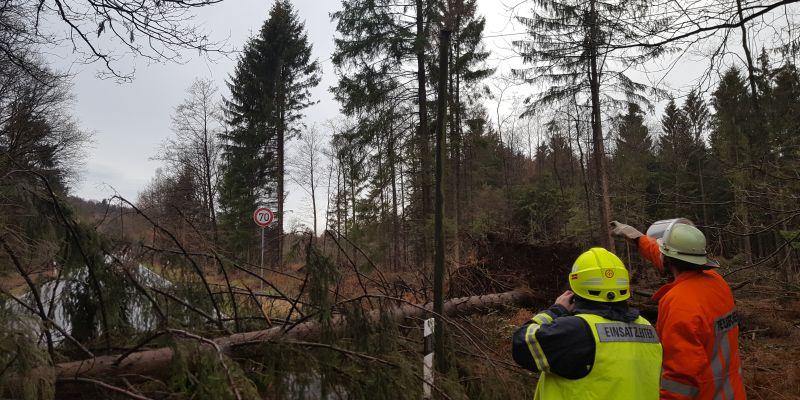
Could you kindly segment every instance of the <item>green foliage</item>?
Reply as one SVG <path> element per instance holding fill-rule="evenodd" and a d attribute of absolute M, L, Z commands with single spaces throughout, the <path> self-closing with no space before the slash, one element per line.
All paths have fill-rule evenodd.
<path fill-rule="evenodd" d="M 590 59 L 595 58 L 598 69 L 603 71 L 601 95 L 606 103 L 618 106 L 628 102 L 650 105 L 651 101 L 644 93 L 657 90 L 631 80 L 625 69 L 616 66 L 636 64 L 657 56 L 667 49 L 663 46 L 629 51 L 613 49 L 643 40 L 649 27 L 658 25 L 663 17 L 646 13 L 648 1 L 600 1 L 542 0 L 534 3 L 530 10 L 530 16 L 516 16 L 517 20 L 527 28 L 528 37 L 512 42 L 519 51 L 527 67 L 515 71 L 516 75 L 530 83 L 540 85 L 546 89 L 531 103 L 527 112 L 532 113 L 538 109 L 580 96 L 585 100 L 590 90 L 589 69 Z M 636 28 L 630 24 L 631 19 L 637 21 Z"/>
<path fill-rule="evenodd" d="M 310 303 L 320 310 L 319 321 L 325 325 L 330 323 L 332 309 L 334 300 L 330 292 L 337 281 L 339 277 L 339 272 L 337 267 L 331 259 L 322 253 L 320 249 L 313 245 L 313 241 L 309 239 L 305 268 L 308 278 L 308 290 Z"/>
<path fill-rule="evenodd" d="M 95 338 L 100 331 L 110 334 L 111 329 L 123 336 L 130 331 L 128 305 L 129 296 L 126 289 L 129 285 L 125 276 L 111 265 L 104 257 L 103 246 L 108 244 L 91 228 L 77 223 L 73 228 L 73 234 L 69 235 L 64 251 L 64 267 L 67 278 L 66 292 L 71 294 L 64 299 L 64 312 L 71 322 L 72 334 L 78 341 L 85 342 Z"/>
<path fill-rule="evenodd" d="M 783 230 L 779 232 L 781 237 L 788 242 L 792 249 L 800 250 L 800 230 Z"/>
<path fill-rule="evenodd" d="M 564 236 L 567 223 L 571 216 L 572 196 L 565 195 L 555 184 L 554 179 L 540 179 L 533 185 L 515 187 L 514 219 L 528 234 L 528 238 L 535 241 L 546 241 L 556 237 Z"/>
<path fill-rule="evenodd" d="M 386 318 L 373 322 L 368 322 L 362 308 L 352 307 L 344 312 L 348 322 L 346 330 L 337 334 L 335 344 L 306 345 L 288 340 L 250 347 L 245 352 L 244 369 L 249 372 L 249 377 L 258 385 L 260 392 L 276 399 L 305 399 L 310 398 L 331 399 L 335 398 L 404 400 L 420 398 L 422 394 L 421 347 L 421 330 L 402 327 Z M 524 373 L 508 371 L 499 372 L 496 365 L 489 367 L 485 361 L 464 356 L 473 350 L 471 343 L 459 335 L 447 336 L 449 349 L 462 349 L 447 355 L 452 367 L 446 375 L 436 375 L 436 387 L 451 399 L 497 399 L 518 398 L 522 394 L 530 395 L 533 384 Z M 491 338 L 503 339 L 502 332 L 491 332 Z M 499 321 L 491 321 L 493 327 Z"/>
<path fill-rule="evenodd" d="M 53 399 L 55 395 L 55 379 L 54 370 L 49 367 L 51 362 L 50 357 L 34 335 L 27 325 L 35 322 L 31 319 L 22 320 L 6 309 L 5 304 L 0 304 L 0 318 L 3 322 L 0 332 L 0 397 L 26 400 L 46 400 Z"/>
<path fill-rule="evenodd" d="M 230 130 L 222 136 L 224 143 L 222 182 L 220 192 L 221 219 L 226 229 L 229 248 L 240 251 L 255 243 L 250 215 L 257 204 L 282 204 L 284 193 L 276 193 L 283 188 L 283 172 L 284 143 L 298 132 L 297 123 L 302 111 L 313 103 L 310 99 L 310 90 L 320 82 L 320 68 L 318 62 L 311 59 L 312 49 L 303 25 L 289 0 L 276 1 L 258 35 L 247 43 L 228 86 L 232 95 L 225 102 L 225 112 Z M 275 215 L 280 222 L 284 215 Z"/>
<path fill-rule="evenodd" d="M 261 398 L 254 383 L 247 378 L 245 373 L 239 365 L 231 359 L 217 352 L 206 345 L 195 342 L 181 340 L 174 343 L 175 354 L 170 369 L 170 377 L 167 383 L 170 392 L 175 399 L 216 400 L 234 400 L 240 397 L 243 400 L 253 400 Z"/>
<path fill-rule="evenodd" d="M 746 164 L 754 157 L 750 152 L 751 144 L 751 134 L 753 127 L 752 113 L 750 108 L 749 97 L 742 77 L 736 68 L 732 67 L 723 75 L 717 89 L 713 92 L 712 104 L 716 110 L 713 121 L 714 127 L 711 137 L 711 142 L 715 155 L 725 164 L 731 166 Z"/>
<path fill-rule="evenodd" d="M 653 140 L 648 129 L 644 124 L 644 114 L 638 105 L 630 103 L 626 113 L 615 118 L 614 125 L 617 134 L 611 166 L 610 181 L 611 189 L 615 196 L 615 200 L 613 204 L 616 218 L 623 220 L 630 221 L 637 226 L 645 224 L 646 206 L 645 199 L 642 195 L 648 188 L 651 179 L 650 174 L 653 161 Z"/>

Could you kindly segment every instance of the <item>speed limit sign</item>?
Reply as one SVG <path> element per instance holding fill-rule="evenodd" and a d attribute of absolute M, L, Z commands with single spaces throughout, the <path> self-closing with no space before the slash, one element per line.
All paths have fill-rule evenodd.
<path fill-rule="evenodd" d="M 260 207 L 255 210 L 253 217 L 256 224 L 263 228 L 267 227 L 272 223 L 274 219 L 274 215 L 272 211 L 268 208 L 264 207 Z"/>

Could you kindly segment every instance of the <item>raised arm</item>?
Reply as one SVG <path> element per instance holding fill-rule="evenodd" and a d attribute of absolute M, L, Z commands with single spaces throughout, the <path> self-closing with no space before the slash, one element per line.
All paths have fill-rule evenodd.
<path fill-rule="evenodd" d="M 659 270 L 663 270 L 663 263 L 658 245 L 656 239 L 643 235 L 638 238 L 637 241 L 639 252 L 641 256 L 649 261 Z"/>
<path fill-rule="evenodd" d="M 623 238 L 638 246 L 641 255 L 652 263 L 658 270 L 663 270 L 663 264 L 658 246 L 656 240 L 645 235 L 631 226 L 617 221 L 612 221 L 610 226 L 612 236 Z"/>

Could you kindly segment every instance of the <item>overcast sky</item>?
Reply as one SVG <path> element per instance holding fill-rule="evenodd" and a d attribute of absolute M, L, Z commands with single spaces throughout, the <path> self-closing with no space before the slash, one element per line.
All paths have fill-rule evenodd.
<path fill-rule="evenodd" d="M 79 121 L 82 128 L 93 133 L 93 142 L 86 152 L 81 180 L 73 190 L 73 194 L 84 198 L 99 200 L 109 197 L 116 192 L 133 201 L 155 174 L 161 163 L 151 159 L 157 152 L 160 143 L 170 135 L 170 117 L 174 109 L 186 96 L 185 90 L 195 78 L 208 78 L 216 82 L 222 94 L 226 93 L 225 82 L 236 63 L 235 55 L 229 58 L 221 57 L 212 61 L 187 53 L 187 62 L 180 64 L 171 63 L 153 64 L 141 59 L 125 58 L 119 62 L 121 69 L 135 68 L 135 79 L 127 84 L 110 79 L 100 79 L 97 74 L 103 70 L 100 63 L 85 65 L 76 63 L 70 49 L 64 47 L 50 50 L 48 60 L 55 68 L 73 73 L 73 114 Z M 334 26 L 329 17 L 341 4 L 335 0 L 293 0 L 294 5 L 306 26 L 315 56 L 321 63 L 323 71 L 322 83 L 311 92 L 319 103 L 306 110 L 306 122 L 319 125 L 338 116 L 338 106 L 328 89 L 335 84 L 336 79 L 330 59 L 333 48 Z M 267 17 L 273 1 L 257 0 L 228 0 L 200 11 L 196 20 L 217 38 L 225 38 L 232 49 L 240 50 L 248 38 L 256 33 Z M 507 34 L 510 28 L 504 6 L 497 0 L 481 0 L 481 11 L 488 19 L 486 35 Z M 294 209 L 294 214 L 287 215 L 288 223 L 308 221 L 307 196 L 303 191 L 289 183 L 288 209 Z M 491 63 L 496 64 L 504 58 L 501 47 L 508 48 L 508 35 L 487 39 L 487 45 L 494 51 Z"/>
<path fill-rule="evenodd" d="M 151 160 L 163 140 L 171 135 L 170 116 L 175 108 L 185 97 L 185 90 L 196 77 L 212 79 L 218 84 L 221 93 L 225 94 L 225 82 L 235 65 L 235 57 L 218 59 L 212 62 L 200 57 L 190 55 L 185 64 L 149 64 L 140 59 L 127 58 L 120 63 L 137 69 L 132 83 L 119 83 L 110 79 L 98 79 L 101 64 L 77 65 L 67 49 L 60 49 L 61 56 L 50 55 L 50 62 L 57 68 L 73 72 L 74 114 L 84 129 L 94 133 L 94 143 L 87 151 L 82 179 L 72 193 L 81 197 L 98 200 L 109 197 L 115 191 L 133 201 L 155 174 L 160 162 Z M 338 0 L 294 0 L 294 4 L 306 26 L 315 56 L 321 63 L 323 71 L 322 83 L 311 92 L 319 103 L 306 110 L 306 122 L 320 125 L 338 115 L 338 106 L 328 89 L 336 83 L 330 58 L 333 47 L 334 27 L 328 15 L 339 7 Z M 228 0 L 200 11 L 197 21 L 218 38 L 228 37 L 230 47 L 239 51 L 250 36 L 262 26 L 272 4 L 270 0 Z M 508 70 L 510 64 L 520 64 L 510 50 L 510 41 L 517 38 L 521 28 L 510 20 L 506 7 L 499 0 L 479 0 L 479 10 L 487 19 L 485 44 L 492 53 L 489 66 Z M 308 195 L 289 183 L 287 226 L 309 220 Z"/>

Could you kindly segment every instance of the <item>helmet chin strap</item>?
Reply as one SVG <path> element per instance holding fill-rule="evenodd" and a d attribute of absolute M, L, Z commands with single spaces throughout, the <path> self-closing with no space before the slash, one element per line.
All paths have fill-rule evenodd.
<path fill-rule="evenodd" d="M 673 278 L 676 276 L 675 275 L 669 261 L 666 256 L 662 253 L 659 254 L 663 268 L 661 272 L 662 277 L 669 278 Z"/>

